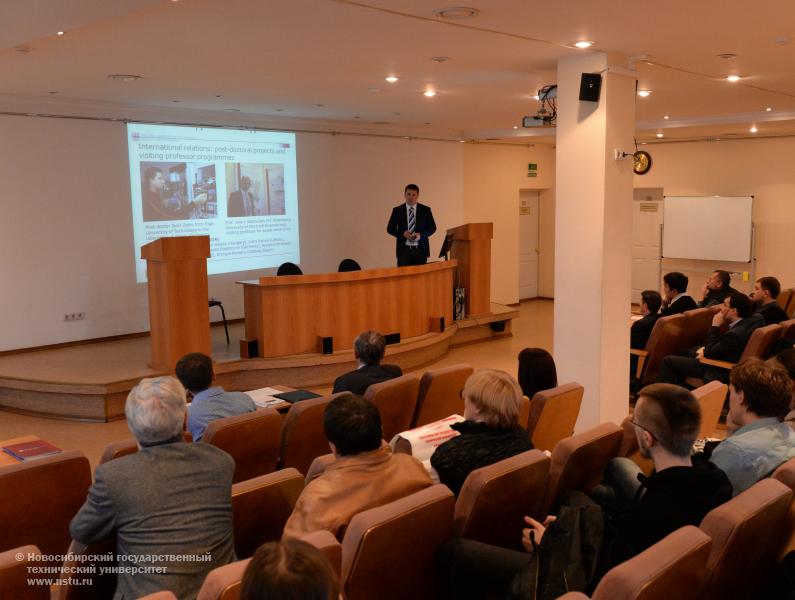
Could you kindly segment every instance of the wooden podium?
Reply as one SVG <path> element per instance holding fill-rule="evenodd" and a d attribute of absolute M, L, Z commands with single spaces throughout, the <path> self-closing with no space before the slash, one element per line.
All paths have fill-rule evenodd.
<path fill-rule="evenodd" d="M 448 230 L 446 236 L 451 243 L 450 250 L 450 257 L 458 261 L 458 278 L 457 287 L 465 288 L 466 317 L 481 315 L 490 313 L 491 240 L 493 236 L 493 223 L 469 223 Z"/>
<path fill-rule="evenodd" d="M 210 344 L 208 286 L 206 260 L 210 255 L 210 236 L 163 237 L 141 247 L 141 258 L 147 260 L 147 268 L 151 346 L 150 366 L 156 369 L 173 370 L 176 363 L 182 356 L 190 352 L 200 352 L 210 355 Z"/>

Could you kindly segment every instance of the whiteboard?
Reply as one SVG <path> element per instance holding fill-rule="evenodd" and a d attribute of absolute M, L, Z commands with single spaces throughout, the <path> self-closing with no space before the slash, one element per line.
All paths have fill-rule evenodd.
<path fill-rule="evenodd" d="M 720 197 L 666 196 L 664 200 L 662 258 L 675 258 L 719 261 L 750 262 L 752 255 L 752 213 L 753 197 Z"/>

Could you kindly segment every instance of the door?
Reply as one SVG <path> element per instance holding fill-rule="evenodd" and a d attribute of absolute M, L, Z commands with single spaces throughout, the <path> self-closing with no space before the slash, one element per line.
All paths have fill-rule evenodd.
<path fill-rule="evenodd" d="M 657 290 L 661 289 L 660 274 L 660 227 L 662 223 L 663 207 L 663 196 L 662 189 L 656 188 L 635 189 L 633 205 L 632 268 L 632 303 L 639 305 L 641 292 L 646 289 Z"/>
<path fill-rule="evenodd" d="M 519 215 L 519 300 L 538 297 L 538 269 L 539 235 L 538 231 L 539 223 L 539 192 L 530 190 L 520 190 Z"/>

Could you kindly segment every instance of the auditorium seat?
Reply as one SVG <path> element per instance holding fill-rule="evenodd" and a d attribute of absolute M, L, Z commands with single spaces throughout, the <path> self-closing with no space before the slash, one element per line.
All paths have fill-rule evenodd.
<path fill-rule="evenodd" d="M 0 467 L 0 551 L 27 545 L 36 545 L 44 555 L 64 555 L 71 541 L 69 526 L 71 520 L 85 501 L 92 479 L 91 468 L 88 460 L 80 451 L 69 451 L 15 465 Z M 61 566 L 59 561 L 51 561 L 47 566 Z"/>
<path fill-rule="evenodd" d="M 435 559 L 438 549 L 453 536 L 453 515 L 455 499 L 451 491 L 444 485 L 435 485 L 414 494 L 382 506 L 361 512 L 352 519 L 342 541 L 342 586 L 347 600 L 404 600 L 408 598 L 414 600 L 436 598 L 436 568 Z"/>
<path fill-rule="evenodd" d="M 36 545 L 27 545 L 0 552 L 0 598 L 7 598 L 15 600 L 50 600 L 50 590 L 49 586 L 32 582 L 28 583 L 28 578 L 50 577 L 46 574 L 37 575 L 30 569 L 44 567 L 45 563 L 40 560 L 41 552 Z M 17 558 L 18 554 L 22 555 L 22 561 Z"/>
<path fill-rule="evenodd" d="M 521 531 L 525 526 L 523 519 L 525 515 L 540 518 L 550 463 L 550 459 L 540 450 L 531 450 L 472 471 L 465 480 L 455 505 L 454 528 L 456 536 L 499 546 L 521 550 Z"/>
<path fill-rule="evenodd" d="M 793 291 L 790 287 L 790 289 L 782 290 L 776 300 L 777 304 L 783 311 L 787 312 L 790 304 L 792 303 Z"/>
<path fill-rule="evenodd" d="M 291 262 L 285 262 L 278 267 L 277 272 L 277 276 L 302 275 L 303 273 L 299 266 Z"/>
<path fill-rule="evenodd" d="M 103 464 L 111 460 L 127 455 L 132 454 L 138 451 L 138 443 L 135 437 L 111 443 L 105 447 L 99 460 L 99 464 Z M 191 433 L 187 431 L 183 431 L 183 438 L 185 442 L 192 443 L 192 437 Z"/>
<path fill-rule="evenodd" d="M 179 600 L 172 592 L 168 591 L 159 591 L 154 593 L 138 598 L 138 600 Z"/>
<path fill-rule="evenodd" d="M 572 436 L 579 413 L 584 391 L 583 385 L 573 382 L 538 392 L 531 398 L 529 419 L 527 428 L 534 448 L 551 451 L 559 440 Z"/>
<path fill-rule="evenodd" d="M 632 558 L 614 567 L 603 576 L 593 593 L 590 600 L 668 600 L 674 598 L 678 600 L 696 600 L 707 575 L 707 562 L 712 542 L 708 536 L 694 526 L 686 526 L 673 532 L 654 545 Z M 587 600 L 588 596 L 578 592 L 570 592 L 558 598 L 558 600 Z"/>
<path fill-rule="evenodd" d="M 83 573 L 79 574 L 79 579 L 90 579 L 90 585 L 73 585 L 69 584 L 58 586 L 56 600 L 93 600 L 97 598 L 112 598 L 117 584 L 117 575 L 113 573 L 100 573 L 100 567 L 107 567 L 111 568 L 119 566 L 115 558 L 116 544 L 116 538 L 112 537 L 86 546 L 73 540 L 67 553 L 74 558 L 63 562 L 61 577 L 68 581 L 68 577 L 78 577 L 69 571 L 80 567 L 94 569 L 94 573 Z M 113 555 L 113 560 L 87 560 L 91 557 L 99 557 Z"/>
<path fill-rule="evenodd" d="M 622 429 L 613 423 L 605 422 L 593 428 L 560 441 L 552 451 L 550 468 L 542 515 L 552 514 L 556 512 L 562 495 L 570 491 L 579 490 L 587 493 L 601 482 L 603 473 L 608 461 L 617 456 L 622 440 Z"/>
<path fill-rule="evenodd" d="M 341 577 L 342 561 L 342 547 L 340 543 L 332 533 L 324 530 L 320 530 L 306 534 L 301 536 L 300 539 L 312 545 L 322 551 L 329 560 L 338 578 Z"/>
<path fill-rule="evenodd" d="M 787 554 L 795 550 L 795 497 L 793 497 L 788 514 L 785 521 L 782 526 L 783 532 L 783 539 L 781 545 L 781 550 L 778 556 L 778 560 L 782 558 Z M 781 465 L 773 472 L 772 477 L 786 485 L 795 493 L 795 457 Z"/>
<path fill-rule="evenodd" d="M 212 444 L 230 454 L 235 461 L 234 483 L 243 481 L 272 472 L 276 469 L 279 454 L 282 417 L 274 408 L 262 408 L 250 413 L 217 419 L 210 422 L 202 437 L 202 443 Z"/>
<path fill-rule="evenodd" d="M 324 431 L 323 420 L 324 412 L 329 402 L 336 396 L 332 395 L 309 399 L 294 403 L 290 407 L 284 419 L 281 430 L 280 468 L 292 467 L 305 474 L 315 458 L 329 452 L 330 448 Z"/>
<path fill-rule="evenodd" d="M 709 512 L 701 522 L 700 529 L 712 538 L 713 544 L 708 562 L 708 575 L 706 584 L 700 598 L 704 600 L 743 600 L 752 598 L 758 585 L 775 563 L 776 555 L 783 533 L 782 526 L 792 503 L 792 490 L 781 482 L 768 477 L 758 482 L 729 501 Z"/>
<path fill-rule="evenodd" d="M 698 437 L 703 438 L 714 437 L 727 394 L 728 389 L 727 385 L 718 381 L 712 381 L 693 390 L 693 394 L 698 401 L 701 409 L 701 427 Z"/>
<path fill-rule="evenodd" d="M 419 427 L 445 418 L 454 414 L 463 415 L 464 407 L 464 402 L 461 395 L 465 383 L 474 370 L 469 364 L 461 364 L 427 371 L 421 377 L 416 407 L 410 428 Z"/>
<path fill-rule="evenodd" d="M 636 377 L 641 386 L 655 381 L 657 377 L 662 360 L 667 355 L 675 353 L 679 346 L 679 342 L 686 317 L 682 314 L 677 314 L 659 318 L 653 328 L 644 350 L 631 349 L 630 353 L 639 356 Z"/>
<path fill-rule="evenodd" d="M 360 271 L 361 267 L 358 262 L 351 258 L 347 258 L 342 260 L 339 264 L 338 268 L 338 272 L 347 272 Z"/>
<path fill-rule="evenodd" d="M 419 378 L 413 373 L 368 386 L 364 398 L 372 402 L 378 407 L 381 419 L 383 436 L 386 441 L 390 441 L 393 436 L 410 428 L 416 405 L 420 382 Z"/>
<path fill-rule="evenodd" d="M 646 475 L 650 474 L 654 468 L 653 463 L 650 459 L 645 458 L 640 455 L 638 443 L 634 425 L 632 423 L 632 416 L 628 416 L 622 422 L 622 441 L 619 450 L 618 456 L 628 458 L 635 462 Z"/>
<path fill-rule="evenodd" d="M 795 319 L 791 319 L 779 323 L 782 329 L 782 333 L 781 338 L 784 339 L 784 338 L 793 339 L 795 338 Z M 795 305 L 795 302 L 792 303 Z"/>
<path fill-rule="evenodd" d="M 304 476 L 295 469 L 288 468 L 232 485 L 232 503 L 234 523 L 234 538 L 236 554 L 240 558 L 250 557 L 261 544 L 280 539 L 285 525 L 304 486 Z"/>
<path fill-rule="evenodd" d="M 720 309 L 720 305 L 703 308 L 699 308 L 683 312 L 685 319 L 682 334 L 679 341 L 678 350 L 703 346 L 707 334 L 712 324 L 713 317 Z"/>

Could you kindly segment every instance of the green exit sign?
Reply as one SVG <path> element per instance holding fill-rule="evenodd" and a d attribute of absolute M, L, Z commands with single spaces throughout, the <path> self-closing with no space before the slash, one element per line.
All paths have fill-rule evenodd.
<path fill-rule="evenodd" d="M 537 171 L 537 164 L 535 163 L 529 163 L 528 166 L 528 171 Z"/>

